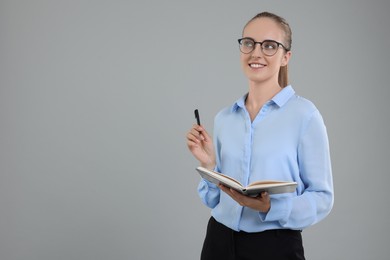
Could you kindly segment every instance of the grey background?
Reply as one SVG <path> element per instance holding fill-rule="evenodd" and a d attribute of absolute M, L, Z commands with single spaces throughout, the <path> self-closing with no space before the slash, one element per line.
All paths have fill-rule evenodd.
<path fill-rule="evenodd" d="M 293 30 L 293 55 L 290 65 L 291 82 L 298 93 L 312 100 L 321 111 L 327 125 L 331 146 L 335 191 L 335 206 L 328 218 L 303 232 L 307 259 L 388 259 L 390 234 L 388 202 L 389 195 L 389 102 L 388 69 L 390 38 L 389 1 L 118 1 L 54 1 L 0 0 L 0 260 L 107 259 L 198 259 L 210 211 L 200 203 L 196 191 L 199 178 L 194 169 L 197 164 L 188 151 L 185 142 L 185 134 L 194 122 L 193 109 L 199 108 L 203 124 L 212 132 L 213 118 L 220 109 L 230 104 L 247 91 L 247 82 L 240 69 L 237 42 L 244 24 L 256 13 L 266 10 L 278 13 L 288 20 Z"/>

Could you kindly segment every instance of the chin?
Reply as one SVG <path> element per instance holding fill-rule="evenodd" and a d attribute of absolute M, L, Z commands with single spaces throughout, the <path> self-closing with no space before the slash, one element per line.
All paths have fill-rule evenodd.
<path fill-rule="evenodd" d="M 267 81 L 268 80 L 263 77 L 258 77 L 251 75 L 247 75 L 247 79 L 252 82 L 257 83 L 262 83 Z"/>

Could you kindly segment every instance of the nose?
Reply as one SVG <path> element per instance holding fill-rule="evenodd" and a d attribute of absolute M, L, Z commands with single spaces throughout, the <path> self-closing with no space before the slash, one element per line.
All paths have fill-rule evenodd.
<path fill-rule="evenodd" d="M 254 48 L 254 49 L 251 54 L 252 54 L 253 57 L 261 57 L 263 53 L 262 54 L 262 50 L 261 43 L 256 42 Z"/>

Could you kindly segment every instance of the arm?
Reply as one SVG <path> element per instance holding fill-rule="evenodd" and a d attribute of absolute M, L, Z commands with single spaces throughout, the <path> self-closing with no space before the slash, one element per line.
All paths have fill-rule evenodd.
<path fill-rule="evenodd" d="M 198 125 L 194 125 L 191 129 L 187 135 L 187 145 L 189 149 L 194 156 L 200 163 L 204 167 L 210 169 L 214 169 L 216 164 L 215 154 L 214 147 L 212 139 L 207 132 L 203 127 Z M 208 207 L 213 208 L 219 203 L 219 199 L 220 191 L 218 187 L 214 184 L 206 180 L 202 179 L 199 184 L 198 189 L 198 193 L 203 203 Z"/>
<path fill-rule="evenodd" d="M 260 213 L 260 216 L 263 221 L 278 221 L 283 227 L 295 229 L 302 229 L 318 222 L 328 215 L 333 205 L 333 186 L 330 157 L 328 139 L 325 126 L 320 113 L 316 110 L 309 119 L 302 131 L 298 149 L 298 161 L 300 172 L 300 176 L 304 186 L 302 193 L 295 197 L 285 198 L 271 197 L 271 207 L 268 213 Z"/>

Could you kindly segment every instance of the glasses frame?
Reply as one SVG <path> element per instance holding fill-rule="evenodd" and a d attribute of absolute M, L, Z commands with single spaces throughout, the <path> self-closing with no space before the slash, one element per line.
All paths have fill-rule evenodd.
<path fill-rule="evenodd" d="M 274 40 L 268 40 L 268 39 L 263 41 L 263 42 L 256 42 L 253 38 L 247 37 L 243 37 L 245 38 L 238 39 L 239 46 L 240 52 L 245 53 L 243 54 L 248 54 L 252 52 L 256 49 L 256 44 L 259 44 L 261 48 L 262 53 L 266 56 L 274 56 L 277 52 L 278 49 L 276 49 L 275 53 L 271 55 L 268 55 L 264 53 L 264 49 L 262 45 L 263 45 L 264 42 L 271 42 L 276 43 L 278 46 L 278 48 L 281 47 L 287 52 L 291 50 L 287 48 L 283 45 L 283 44 Z M 249 52 L 243 52 L 241 49 L 242 44 L 242 40 L 246 40 L 245 39 L 251 40 L 254 42 L 254 46 L 252 50 Z"/>

